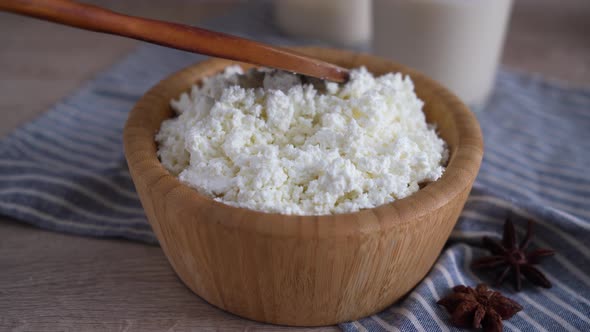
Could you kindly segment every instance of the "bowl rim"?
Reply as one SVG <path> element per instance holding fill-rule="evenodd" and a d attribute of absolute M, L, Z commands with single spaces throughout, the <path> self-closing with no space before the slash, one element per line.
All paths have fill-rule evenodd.
<path fill-rule="evenodd" d="M 458 143 L 449 159 L 446 169 L 441 178 L 405 198 L 375 207 L 354 212 L 326 215 L 305 216 L 263 212 L 221 203 L 182 183 L 164 168 L 156 155 L 155 131 L 145 127 L 152 117 L 162 112 L 155 104 L 170 103 L 163 92 L 174 82 L 191 78 L 196 83 L 198 79 L 217 73 L 228 65 L 236 64 L 251 67 L 250 65 L 228 60 L 214 58 L 199 62 L 174 73 L 159 82 L 144 94 L 130 112 L 123 133 L 125 156 L 135 185 L 172 195 L 179 203 L 174 205 L 186 207 L 193 213 L 207 209 L 219 210 L 217 216 L 212 218 L 200 218 L 199 222 L 215 223 L 243 231 L 275 236 L 303 238 L 344 237 L 404 227 L 408 224 L 424 218 L 453 200 L 470 188 L 477 175 L 483 156 L 483 141 L 479 124 L 475 116 L 459 98 L 435 81 L 413 69 L 376 56 L 338 49 L 314 47 L 294 47 L 296 51 L 322 57 L 339 56 L 362 62 L 377 61 L 387 64 L 394 71 L 409 75 L 416 84 L 429 89 L 451 114 L 457 126 Z M 194 75 L 197 71 L 201 74 L 197 80 Z M 159 222 L 151 219 L 150 223 Z"/>

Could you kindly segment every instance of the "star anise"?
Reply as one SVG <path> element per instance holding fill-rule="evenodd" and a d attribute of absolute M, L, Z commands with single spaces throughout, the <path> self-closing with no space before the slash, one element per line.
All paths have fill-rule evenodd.
<path fill-rule="evenodd" d="M 520 244 L 517 243 L 517 238 L 514 226 L 510 217 L 505 221 L 503 237 L 501 242 L 488 237 L 483 237 L 483 244 L 493 255 L 481 258 L 473 261 L 471 267 L 475 269 L 481 269 L 502 268 L 501 272 L 496 276 L 495 284 L 499 285 L 505 280 L 511 270 L 516 291 L 521 291 L 521 280 L 523 276 L 532 283 L 545 288 L 552 288 L 551 282 L 533 265 L 539 263 L 541 258 L 553 255 L 555 252 L 549 249 L 538 249 L 528 252 L 526 250 L 532 240 L 533 234 L 533 223 L 530 219 L 528 222 L 526 235 Z"/>
<path fill-rule="evenodd" d="M 508 320 L 517 313 L 522 310 L 522 306 L 498 292 L 490 290 L 485 284 L 479 284 L 475 289 L 463 285 L 455 286 L 452 293 L 437 302 L 437 304 L 444 306 L 451 315 L 451 321 L 456 327 L 471 328 L 483 328 L 485 332 L 502 331 L 503 325 L 502 320 Z"/>

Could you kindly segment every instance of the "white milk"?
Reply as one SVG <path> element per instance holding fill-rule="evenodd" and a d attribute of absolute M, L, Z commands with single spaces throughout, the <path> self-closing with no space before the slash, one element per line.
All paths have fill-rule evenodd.
<path fill-rule="evenodd" d="M 369 42 L 371 38 L 372 23 L 371 0 L 281 0 L 274 2 L 275 20 L 280 28 L 286 33 L 293 36 L 318 39 L 347 46 L 354 46 Z"/>
<path fill-rule="evenodd" d="M 492 88 L 497 67 L 501 53 L 512 0 L 374 0 L 374 33 L 373 50 L 377 55 L 384 56 L 417 69 L 440 82 L 452 90 L 467 104 L 476 108 L 483 106 Z"/>

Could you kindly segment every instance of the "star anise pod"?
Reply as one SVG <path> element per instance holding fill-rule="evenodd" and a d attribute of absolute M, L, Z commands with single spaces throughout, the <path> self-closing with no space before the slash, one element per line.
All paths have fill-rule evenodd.
<path fill-rule="evenodd" d="M 491 332 L 502 331 L 503 327 L 502 320 L 508 320 L 517 313 L 522 310 L 522 306 L 498 292 L 490 290 L 485 284 L 479 284 L 475 289 L 463 285 L 455 286 L 452 293 L 438 301 L 437 304 L 444 306 L 451 315 L 451 321 L 456 327 L 471 328 L 483 328 L 487 332 Z"/>
<path fill-rule="evenodd" d="M 475 269 L 483 269 L 502 268 L 495 281 L 496 286 L 501 284 L 507 277 L 511 270 L 516 291 L 521 291 L 521 279 L 524 277 L 532 283 L 545 288 L 552 288 L 551 282 L 545 277 L 543 273 L 532 265 L 538 264 L 543 257 L 554 255 L 555 251 L 548 249 L 538 249 L 528 252 L 526 250 L 532 240 L 533 234 L 533 222 L 529 219 L 527 227 L 527 232 L 524 238 L 520 244 L 517 243 L 517 238 L 514 226 L 510 218 L 505 221 L 503 237 L 501 242 L 488 237 L 483 237 L 483 244 L 492 254 L 491 256 L 483 257 L 473 261 L 471 267 Z"/>

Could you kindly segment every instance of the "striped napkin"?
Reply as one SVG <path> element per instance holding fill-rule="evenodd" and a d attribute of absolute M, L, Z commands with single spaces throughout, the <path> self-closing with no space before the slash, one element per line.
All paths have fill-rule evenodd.
<path fill-rule="evenodd" d="M 550 290 L 532 287 L 528 282 L 520 293 L 513 293 L 511 285 L 496 288 L 523 305 L 524 310 L 505 323 L 506 329 L 516 331 L 590 331 L 590 173 L 587 168 L 590 164 L 590 89 L 572 89 L 533 76 L 504 71 L 499 72 L 494 92 L 487 107 L 478 115 L 484 135 L 486 152 L 480 174 L 459 221 L 438 261 L 424 280 L 400 302 L 376 315 L 339 325 L 346 331 L 453 331 L 448 314 L 435 303 L 455 285 L 462 284 L 473 286 L 481 282 L 492 283 L 493 275 L 472 271 L 469 266 L 472 259 L 487 253 L 479 247 L 481 236 L 500 237 L 505 216 L 512 212 L 518 233 L 522 237 L 528 218 L 536 221 L 536 237 L 531 245 L 555 249 L 557 254 L 543 263 L 540 268 L 554 285 Z M 110 70 L 101 74 L 37 119 L 19 128 L 0 142 L 0 214 L 47 229 L 76 234 L 101 237 L 119 237 L 156 244 L 156 240 L 145 218 L 124 160 L 121 135 L 127 112 L 148 88 L 173 71 L 203 59 L 198 56 L 146 44 Z M 268 11 L 250 7 L 212 23 L 211 27 L 279 44 L 294 43 L 277 34 L 269 24 Z"/>

